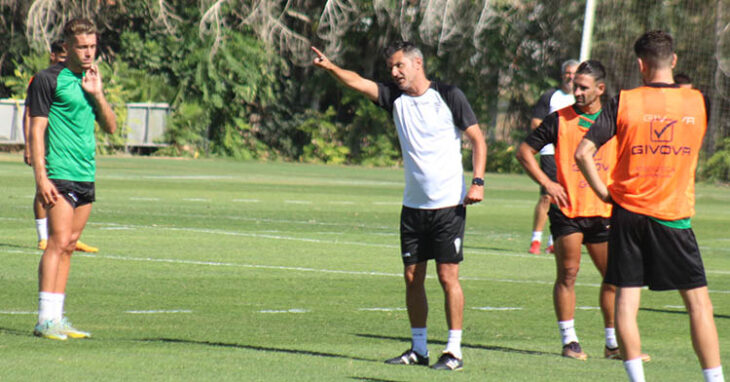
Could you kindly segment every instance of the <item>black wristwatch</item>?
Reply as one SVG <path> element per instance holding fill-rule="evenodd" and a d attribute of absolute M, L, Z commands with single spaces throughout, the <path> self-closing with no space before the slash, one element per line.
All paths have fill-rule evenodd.
<path fill-rule="evenodd" d="M 473 178 L 471 184 L 474 185 L 480 186 L 484 186 L 484 180 L 485 179 L 481 178 L 476 177 L 478 178 Z"/>

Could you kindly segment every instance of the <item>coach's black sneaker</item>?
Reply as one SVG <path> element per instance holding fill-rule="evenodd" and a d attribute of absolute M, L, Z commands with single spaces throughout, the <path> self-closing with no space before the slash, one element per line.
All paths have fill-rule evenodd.
<path fill-rule="evenodd" d="M 463 361 L 457 358 L 449 352 L 444 352 L 439 359 L 435 364 L 431 366 L 432 369 L 439 370 L 459 370 L 463 368 Z"/>
<path fill-rule="evenodd" d="M 429 357 L 420 355 L 412 349 L 409 349 L 401 355 L 397 357 L 389 359 L 385 361 L 386 364 L 390 364 L 399 365 L 399 364 L 406 365 L 419 365 L 428 366 L 429 362 Z"/>

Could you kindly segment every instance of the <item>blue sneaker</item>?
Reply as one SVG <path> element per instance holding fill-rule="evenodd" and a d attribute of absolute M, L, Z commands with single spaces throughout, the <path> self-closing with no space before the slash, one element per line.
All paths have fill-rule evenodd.
<path fill-rule="evenodd" d="M 91 337 L 91 333 L 87 332 L 81 331 L 73 327 L 68 319 L 64 317 L 59 324 L 60 326 L 60 332 L 71 338 L 76 339 L 88 338 Z"/>
<path fill-rule="evenodd" d="M 47 320 L 42 323 L 37 324 L 34 329 L 33 333 L 35 336 L 55 340 L 66 340 L 67 336 L 62 330 L 61 324 L 52 320 Z"/>

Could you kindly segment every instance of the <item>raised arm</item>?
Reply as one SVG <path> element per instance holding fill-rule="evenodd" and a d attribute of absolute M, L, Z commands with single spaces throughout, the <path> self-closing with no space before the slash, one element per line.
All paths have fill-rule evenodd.
<path fill-rule="evenodd" d="M 487 146 L 482 132 L 477 123 L 468 127 L 464 132 L 464 133 L 471 142 L 472 150 L 473 178 L 478 178 L 483 179 L 485 171 L 487 154 Z M 472 184 L 470 187 L 464 200 L 465 205 L 481 202 L 484 196 L 484 186 Z"/>
<path fill-rule="evenodd" d="M 378 101 L 378 86 L 374 81 L 364 78 L 355 72 L 341 68 L 333 63 L 320 51 L 316 47 L 311 47 L 312 50 L 316 55 L 313 61 L 314 65 L 328 71 L 337 79 L 346 86 L 364 95 L 372 101 Z"/>
<path fill-rule="evenodd" d="M 102 129 L 111 134 L 114 133 L 117 127 L 115 114 L 104 96 L 101 76 L 96 65 L 93 65 L 86 73 L 82 81 L 82 89 L 89 94 L 94 101 L 96 109 L 96 119 Z"/>

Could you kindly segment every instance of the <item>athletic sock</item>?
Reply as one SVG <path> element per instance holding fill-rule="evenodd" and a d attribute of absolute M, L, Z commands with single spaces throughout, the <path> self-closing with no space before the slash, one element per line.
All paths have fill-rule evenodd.
<path fill-rule="evenodd" d="M 37 219 L 35 220 L 38 239 L 38 241 L 45 240 L 49 239 L 48 238 L 47 222 L 47 218 L 42 218 L 44 219 Z"/>
<path fill-rule="evenodd" d="M 617 339 L 615 333 L 615 328 L 607 328 L 609 327 L 605 328 L 605 342 L 606 346 L 610 349 L 614 349 L 618 347 L 618 344 Z"/>
<path fill-rule="evenodd" d="M 553 236 L 551 235 L 550 234 L 548 238 L 548 242 L 547 246 L 550 247 L 548 246 L 553 246 L 554 242 L 553 241 Z"/>
<path fill-rule="evenodd" d="M 624 361 L 623 364 L 629 378 L 629 382 L 645 382 L 643 365 L 641 357 L 627 361 Z"/>
<path fill-rule="evenodd" d="M 43 292 L 39 292 L 39 302 L 38 315 L 39 313 L 38 323 L 42 323 L 48 320 L 53 320 L 60 321 L 62 317 L 63 307 L 65 295 L 60 293 Z"/>
<path fill-rule="evenodd" d="M 412 349 L 417 353 L 422 356 L 428 356 L 427 339 L 427 328 L 425 327 L 423 328 L 411 328 L 412 336 Z"/>
<path fill-rule="evenodd" d="M 719 366 L 714 368 L 708 369 L 703 369 L 703 373 L 705 382 L 724 382 L 724 376 L 722 370 L 722 366 Z"/>
<path fill-rule="evenodd" d="M 461 346 L 462 330 L 449 330 L 447 346 L 446 347 L 445 352 L 451 353 L 454 356 L 459 359 L 462 359 Z"/>
<path fill-rule="evenodd" d="M 531 242 L 536 241 L 541 242 L 542 238 L 542 231 L 533 231 L 532 236 Z"/>
<path fill-rule="evenodd" d="M 562 340 L 563 345 L 566 345 L 572 342 L 578 342 L 578 338 L 574 326 L 574 319 L 564 321 L 558 321 L 558 324 Z"/>

